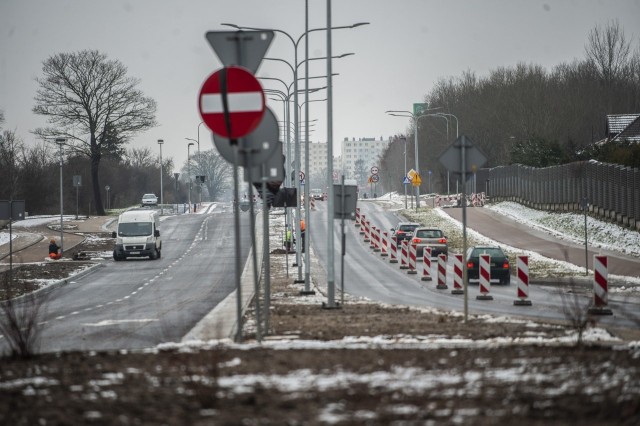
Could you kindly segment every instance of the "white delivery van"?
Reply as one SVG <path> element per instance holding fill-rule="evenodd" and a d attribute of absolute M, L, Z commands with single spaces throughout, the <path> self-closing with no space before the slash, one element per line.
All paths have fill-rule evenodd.
<path fill-rule="evenodd" d="M 159 212 L 155 210 L 134 210 L 125 211 L 119 216 L 117 232 L 112 232 L 112 237 L 116 239 L 113 255 L 115 261 L 125 260 L 128 257 L 143 257 L 147 256 L 151 259 L 156 259 L 160 257 L 162 247 L 159 228 Z"/>

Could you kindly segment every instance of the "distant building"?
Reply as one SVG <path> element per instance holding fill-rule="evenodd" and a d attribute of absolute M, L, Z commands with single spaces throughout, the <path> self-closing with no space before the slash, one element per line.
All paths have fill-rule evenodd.
<path fill-rule="evenodd" d="M 606 141 L 625 140 L 636 142 L 640 142 L 640 114 L 618 114 L 616 115 L 607 115 L 606 131 L 607 133 Z"/>
<path fill-rule="evenodd" d="M 347 179 L 357 179 L 357 162 L 362 159 L 361 166 L 368 173 L 372 166 L 380 167 L 380 157 L 391 142 L 391 138 L 383 139 L 381 136 L 380 139 L 370 138 L 349 139 L 345 138 L 342 143 L 341 155 L 342 159 L 342 169 Z"/>

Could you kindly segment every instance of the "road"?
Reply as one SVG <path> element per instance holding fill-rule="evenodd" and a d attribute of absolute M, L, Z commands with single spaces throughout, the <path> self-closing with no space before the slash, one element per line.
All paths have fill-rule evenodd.
<path fill-rule="evenodd" d="M 451 294 L 451 283 L 447 290 L 437 290 L 435 281 L 421 281 L 422 264 L 418 264 L 418 275 L 411 275 L 369 248 L 369 243 L 365 243 L 353 221 L 346 221 L 346 254 L 344 260 L 344 290 L 353 295 L 391 304 L 399 304 L 411 306 L 440 308 L 462 312 L 464 305 L 464 296 Z M 534 303 L 529 307 L 514 306 L 513 302 L 516 298 L 515 276 L 510 286 L 491 286 L 492 301 L 475 300 L 480 291 L 473 285 L 468 288 L 468 311 L 473 314 L 489 314 L 525 317 L 534 319 L 565 320 L 564 307 L 577 301 L 581 304 L 587 304 L 591 297 L 591 290 L 587 287 L 574 288 L 542 285 L 530 286 L 530 299 Z M 322 264 L 327 265 L 327 250 L 326 203 L 318 203 L 318 209 L 311 213 L 310 229 L 313 249 Z M 638 312 L 640 300 L 610 295 L 610 306 L 615 314 L 610 317 L 602 317 L 602 323 L 620 326 L 635 326 L 620 313 L 625 312 Z M 379 228 L 388 230 L 400 220 L 395 211 L 389 210 L 374 202 L 359 202 L 360 211 Z M 504 227 L 498 229 L 503 234 L 508 234 L 510 239 L 525 241 L 533 237 L 534 232 L 526 226 L 515 224 L 506 231 Z M 335 272 L 336 294 L 339 302 L 341 280 L 340 254 L 335 254 Z M 566 242 L 548 237 L 548 244 L 558 249 L 563 261 Z M 337 220 L 334 229 L 334 238 L 338 248 L 340 239 L 340 221 Z M 493 212 L 489 217 L 501 224 L 503 219 Z M 432 276 L 436 277 L 436 262 L 432 262 Z M 451 262 L 448 263 L 448 274 L 451 274 Z"/>
<path fill-rule="evenodd" d="M 50 293 L 43 316 L 40 351 L 133 349 L 151 347 L 164 342 L 177 342 L 204 316 L 235 289 L 234 230 L 231 208 L 218 208 L 207 214 L 183 215 L 163 218 L 160 229 L 163 242 L 162 258 L 158 260 L 130 259 L 124 262 L 106 262 L 106 266 L 87 276 L 57 289 Z M 250 248 L 248 215 L 241 215 L 242 257 L 246 258 Z"/>

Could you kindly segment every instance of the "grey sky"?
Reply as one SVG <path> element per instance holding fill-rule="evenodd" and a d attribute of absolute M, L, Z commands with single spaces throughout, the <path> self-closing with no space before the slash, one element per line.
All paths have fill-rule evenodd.
<path fill-rule="evenodd" d="M 333 54 L 354 52 L 355 56 L 333 61 L 333 72 L 341 74 L 334 78 L 334 142 L 355 137 L 386 137 L 407 131 L 408 120 L 386 116 L 384 110 L 409 110 L 414 102 L 420 102 L 439 78 L 459 75 L 468 69 L 481 76 L 500 66 L 512 66 L 519 62 L 534 63 L 549 69 L 560 63 L 583 57 L 588 33 L 596 24 L 605 25 L 609 20 L 618 19 L 627 34 L 636 44 L 640 26 L 640 0 L 489 0 L 485 1 L 425 0 L 332 0 L 332 24 L 336 26 L 366 21 L 372 24 L 357 29 L 333 31 Z M 4 128 L 14 130 L 27 142 L 35 141 L 29 131 L 45 124 L 43 118 L 31 114 L 36 86 L 33 78 L 41 76 L 42 61 L 56 53 L 96 49 L 125 64 L 131 76 L 141 79 L 140 88 L 158 102 L 158 127 L 137 136 L 131 146 L 148 146 L 157 151 L 157 139 L 164 138 L 163 156 L 173 156 L 178 168 L 187 158 L 187 137 L 196 139 L 200 118 L 197 108 L 197 98 L 200 87 L 207 76 L 222 66 L 204 38 L 205 31 L 226 29 L 221 22 L 284 30 L 297 39 L 304 31 L 304 0 L 108 0 L 0 0 L 0 108 L 5 114 Z M 310 103 L 310 119 L 318 119 L 310 138 L 313 142 L 327 140 L 326 101 Z M 290 41 L 278 34 L 267 54 L 293 62 L 293 48 Z M 326 1 L 310 0 L 310 28 L 326 27 Z M 292 81 L 291 70 L 276 62 L 264 62 L 257 74 Z M 326 50 L 325 32 L 314 32 L 309 37 L 311 57 L 324 55 Z M 200 149 L 212 148 L 210 132 L 201 125 Z M 326 74 L 325 61 L 313 61 L 309 76 Z M 282 103 L 269 102 L 275 113 L 281 119 Z M 267 82 L 264 87 L 280 88 L 279 83 Z M 298 57 L 304 58 L 303 42 Z"/>

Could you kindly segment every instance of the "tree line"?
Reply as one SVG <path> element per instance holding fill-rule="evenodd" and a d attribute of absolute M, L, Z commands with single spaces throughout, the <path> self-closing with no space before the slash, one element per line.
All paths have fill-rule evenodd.
<path fill-rule="evenodd" d="M 160 197 L 160 181 L 163 181 L 163 200 L 167 203 L 180 203 L 187 202 L 191 182 L 193 199 L 214 200 L 222 197 L 227 189 L 232 168 L 213 150 L 200 152 L 192 156 L 189 168 L 186 163 L 180 168 L 178 180 L 175 176 L 173 159 L 163 159 L 163 166 L 149 148 L 126 147 L 132 137 L 157 125 L 155 118 L 156 103 L 137 88 L 139 81 L 127 75 L 127 69 L 122 63 L 92 49 L 78 52 L 56 54 L 43 61 L 42 76 L 36 79 L 38 85 L 33 112 L 46 117 L 48 126 L 31 130 L 38 143 L 27 145 L 22 137 L 11 130 L 3 130 L 5 115 L 0 110 L 0 199 L 25 200 L 26 210 L 32 214 L 48 214 L 59 213 L 60 188 L 60 162 L 63 175 L 63 203 L 67 214 L 77 211 L 81 214 L 105 214 L 105 206 L 120 208 L 138 204 L 143 193 L 154 193 Z M 80 176 L 82 187 L 73 187 L 73 176 Z M 201 185 L 194 182 L 196 176 L 207 176 Z"/>
<path fill-rule="evenodd" d="M 488 158 L 487 167 L 517 163 L 535 167 L 543 167 L 588 159 L 611 162 L 633 167 L 640 167 L 640 143 L 626 141 L 602 142 L 606 136 L 606 116 L 610 114 L 627 114 L 640 113 L 640 45 L 637 40 L 628 39 L 617 21 L 612 21 L 603 26 L 595 26 L 588 35 L 583 58 L 560 64 L 549 70 L 534 64 L 520 63 L 512 67 L 500 67 L 481 77 L 472 71 L 464 71 L 460 77 L 441 78 L 423 100 L 432 110 L 418 120 L 419 163 L 423 180 L 421 192 L 427 190 L 426 176 L 429 170 L 433 171 L 434 187 L 441 191 L 446 190 L 447 174 L 437 158 L 456 137 L 456 129 L 470 138 Z M 414 129 L 412 123 L 405 136 L 395 138 L 381 158 L 382 169 L 388 170 L 392 187 L 387 190 L 402 191 L 402 182 L 405 146 L 407 150 L 408 164 L 414 164 Z"/>

